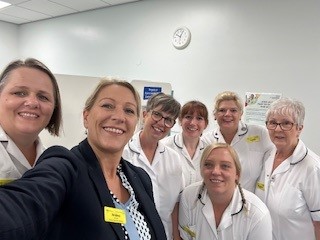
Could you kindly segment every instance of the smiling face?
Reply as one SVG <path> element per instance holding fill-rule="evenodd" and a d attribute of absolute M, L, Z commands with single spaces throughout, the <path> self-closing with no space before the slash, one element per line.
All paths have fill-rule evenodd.
<path fill-rule="evenodd" d="M 143 131 L 142 135 L 149 137 L 147 138 L 156 142 L 162 139 L 166 136 L 167 136 L 171 128 L 172 127 L 167 127 L 165 124 L 165 118 L 169 118 L 173 120 L 174 121 L 175 120 L 173 116 L 161 110 L 163 106 L 159 106 L 147 112 L 146 111 L 143 113 L 144 121 L 144 126 L 142 131 Z M 152 112 L 160 113 L 161 114 L 163 118 L 162 118 L 158 121 L 155 120 L 152 116 Z"/>
<path fill-rule="evenodd" d="M 194 111 L 193 114 L 189 113 L 188 113 L 182 117 L 181 121 L 182 133 L 184 137 L 191 138 L 199 138 L 204 130 L 207 126 L 207 124 L 204 118 L 196 111 Z"/>
<path fill-rule="evenodd" d="M 45 73 L 36 69 L 21 67 L 12 71 L 8 76 L 1 92 L 0 93 L 0 123 L 5 132 L 16 142 L 15 139 L 24 138 L 33 141 L 37 138 L 38 134 L 47 126 L 53 113 L 55 104 L 53 85 L 49 76 Z"/>
<path fill-rule="evenodd" d="M 241 118 L 242 113 L 241 111 L 234 100 L 225 100 L 220 103 L 218 108 L 214 115 L 221 130 L 221 132 L 226 131 L 237 131 L 238 125 Z"/>
<path fill-rule="evenodd" d="M 219 197 L 224 196 L 229 199 L 233 194 L 234 190 L 236 186 L 236 183 L 239 179 L 239 171 L 236 166 L 235 161 L 232 156 L 229 150 L 225 147 L 217 147 L 212 149 L 208 156 L 204 159 L 201 160 L 201 174 L 206 187 L 208 190 L 209 195 Z"/>
<path fill-rule="evenodd" d="M 84 121 L 84 125 L 87 129 L 87 135 L 89 143 L 94 149 L 104 153 L 117 153 L 122 154 L 122 151 L 125 145 L 133 135 L 138 119 L 138 104 L 131 90 L 123 86 L 112 84 L 101 89 L 91 108 L 83 112 Z"/>
<path fill-rule="evenodd" d="M 278 114 L 273 114 L 269 116 L 268 121 L 271 121 L 277 123 L 293 123 L 292 129 L 288 131 L 283 131 L 279 125 L 273 130 L 268 130 L 271 141 L 274 143 L 278 150 L 283 150 L 287 149 L 288 151 L 289 152 L 296 147 L 297 144 L 302 130 L 302 126 L 298 127 L 296 123 L 292 117 Z"/>

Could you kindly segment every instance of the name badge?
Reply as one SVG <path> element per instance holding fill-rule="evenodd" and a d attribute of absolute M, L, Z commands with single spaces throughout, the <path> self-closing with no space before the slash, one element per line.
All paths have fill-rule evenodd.
<path fill-rule="evenodd" d="M 257 135 L 255 136 L 248 136 L 246 140 L 248 143 L 259 142 L 260 141 L 260 137 Z"/>
<path fill-rule="evenodd" d="M 196 233 L 192 231 L 189 227 L 185 226 L 184 226 L 181 228 L 193 238 L 197 237 L 196 236 Z"/>
<path fill-rule="evenodd" d="M 261 190 L 264 191 L 265 190 L 264 185 L 264 183 L 262 182 L 257 182 L 256 187 Z"/>
<path fill-rule="evenodd" d="M 3 185 L 4 185 L 13 181 L 15 179 L 0 179 L 0 186 Z"/>
<path fill-rule="evenodd" d="M 104 210 L 104 220 L 107 222 L 118 223 L 122 224 L 126 224 L 126 214 L 124 210 L 111 207 L 106 207 L 105 205 Z"/>

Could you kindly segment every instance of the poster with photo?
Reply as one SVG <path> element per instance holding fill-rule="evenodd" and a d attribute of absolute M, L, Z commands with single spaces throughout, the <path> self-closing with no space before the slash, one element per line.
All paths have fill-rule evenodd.
<path fill-rule="evenodd" d="M 247 92 L 245 98 L 245 117 L 244 121 L 249 124 L 265 125 L 265 115 L 271 103 L 280 98 L 281 98 L 282 94 L 278 93 L 263 93 Z"/>

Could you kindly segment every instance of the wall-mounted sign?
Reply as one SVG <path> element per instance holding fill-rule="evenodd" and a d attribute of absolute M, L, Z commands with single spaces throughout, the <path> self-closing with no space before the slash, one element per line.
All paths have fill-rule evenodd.
<path fill-rule="evenodd" d="M 153 94 L 162 92 L 162 88 L 160 87 L 153 87 L 145 86 L 143 90 L 143 100 L 146 100 L 150 98 Z"/>
<path fill-rule="evenodd" d="M 271 103 L 280 98 L 281 98 L 282 94 L 278 93 L 259 93 L 247 92 L 245 98 L 245 122 L 251 124 L 265 125 L 265 115 Z"/>

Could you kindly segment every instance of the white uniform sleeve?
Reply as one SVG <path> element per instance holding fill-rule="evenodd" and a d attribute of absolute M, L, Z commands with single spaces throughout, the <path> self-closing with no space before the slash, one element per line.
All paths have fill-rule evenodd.
<path fill-rule="evenodd" d="M 320 221 L 320 193 L 318 185 L 320 182 L 320 168 L 316 167 L 310 173 L 306 179 L 306 181 L 303 187 L 303 193 L 313 221 Z"/>
<path fill-rule="evenodd" d="M 248 240 L 272 240 L 272 222 L 271 217 L 269 212 L 266 213 L 257 223 L 253 228 L 250 233 L 247 239 Z"/>

